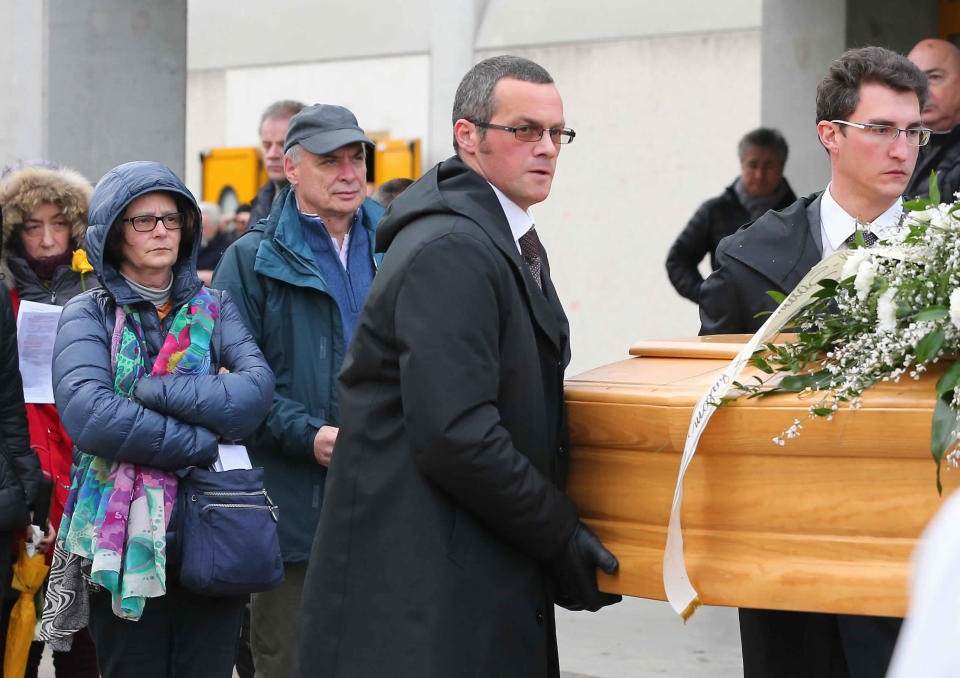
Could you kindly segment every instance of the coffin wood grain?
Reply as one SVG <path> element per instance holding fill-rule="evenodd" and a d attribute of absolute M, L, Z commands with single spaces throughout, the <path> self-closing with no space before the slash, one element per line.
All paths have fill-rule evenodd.
<path fill-rule="evenodd" d="M 862 410 L 841 410 L 832 421 L 806 420 L 801 436 L 780 447 L 770 439 L 805 413 L 810 401 L 791 394 L 737 402 L 721 408 L 712 418 L 686 476 L 683 515 L 686 560 L 691 580 L 706 604 L 885 615 L 905 615 L 910 555 L 917 538 L 942 501 L 935 488 L 935 466 L 928 451 L 935 383 L 942 370 L 933 370 L 919 379 L 879 385 L 866 394 Z M 573 376 L 566 384 L 572 446 L 568 489 L 585 519 L 620 560 L 620 572 L 614 577 L 601 576 L 602 589 L 630 595 L 664 600 L 661 566 L 670 506 L 692 407 L 747 338 L 735 336 L 672 342 L 645 342 L 630 349 L 636 357 Z M 958 485 L 958 472 L 944 471 L 944 497 Z"/>

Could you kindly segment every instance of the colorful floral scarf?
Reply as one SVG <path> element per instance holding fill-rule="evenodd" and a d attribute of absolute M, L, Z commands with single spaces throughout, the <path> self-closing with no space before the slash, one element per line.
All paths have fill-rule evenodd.
<path fill-rule="evenodd" d="M 166 531 L 176 496 L 177 476 L 173 473 L 84 453 L 75 474 L 57 539 L 58 545 L 66 552 L 91 561 L 90 580 L 111 592 L 113 613 L 125 619 L 140 619 L 146 598 L 162 596 L 166 590 Z M 201 375 L 210 373 L 210 341 L 218 309 L 208 290 L 204 286 L 195 298 L 178 311 L 150 374 L 156 377 L 169 374 Z M 114 388 L 117 395 L 131 398 L 138 381 L 146 372 L 141 347 L 146 344 L 139 314 L 125 306 L 117 308 L 111 355 L 115 372 Z"/>

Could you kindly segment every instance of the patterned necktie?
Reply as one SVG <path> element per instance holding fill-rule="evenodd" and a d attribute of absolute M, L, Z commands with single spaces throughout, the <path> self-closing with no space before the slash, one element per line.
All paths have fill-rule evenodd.
<path fill-rule="evenodd" d="M 521 236 L 518 240 L 523 258 L 538 287 L 542 290 L 541 271 L 541 264 L 539 252 L 539 247 L 535 231 L 535 227 L 531 227 L 528 232 Z"/>
<path fill-rule="evenodd" d="M 877 235 L 868 230 L 863 230 L 862 234 L 867 247 L 872 247 L 879 239 Z M 856 231 L 844 240 L 848 247 L 852 245 L 855 241 L 856 235 Z"/>

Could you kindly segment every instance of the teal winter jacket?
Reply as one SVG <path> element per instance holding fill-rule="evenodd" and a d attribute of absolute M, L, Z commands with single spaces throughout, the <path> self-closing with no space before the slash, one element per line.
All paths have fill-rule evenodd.
<path fill-rule="evenodd" d="M 276 388 L 268 416 L 247 444 L 254 463 L 264 468 L 264 482 L 269 495 L 280 507 L 279 532 L 281 548 L 285 562 L 307 561 L 322 504 L 327 469 L 316 462 L 312 444 L 321 425 L 339 426 L 336 383 L 346 350 L 340 311 L 303 236 L 294 188 L 288 187 L 277 196 L 269 217 L 252 227 L 226 250 L 213 276 L 212 287 L 227 290 L 238 305 L 247 326 L 276 376 Z M 368 231 L 371 257 L 377 266 L 381 255 L 374 254 L 375 228 L 384 210 L 369 198 L 362 204 L 360 225 Z"/>

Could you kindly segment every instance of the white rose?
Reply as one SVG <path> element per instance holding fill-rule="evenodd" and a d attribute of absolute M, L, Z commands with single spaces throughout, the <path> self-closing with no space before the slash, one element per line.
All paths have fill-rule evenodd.
<path fill-rule="evenodd" d="M 877 308 L 878 327 L 882 330 L 892 330 L 896 328 L 896 312 L 897 308 L 894 299 L 898 289 L 894 287 L 890 287 L 879 297 Z"/>
<path fill-rule="evenodd" d="M 866 300 L 873 285 L 876 273 L 876 269 L 870 259 L 865 259 L 858 267 L 854 285 L 858 298 L 861 302 Z"/>
<path fill-rule="evenodd" d="M 951 322 L 958 328 L 960 328 L 960 286 L 951 292 L 949 299 L 949 309 Z"/>
<path fill-rule="evenodd" d="M 854 251 L 854 253 L 845 260 L 841 274 L 841 280 L 844 280 L 856 274 L 859 268 L 861 263 L 867 259 L 868 255 L 865 249 L 861 248 Z"/>

